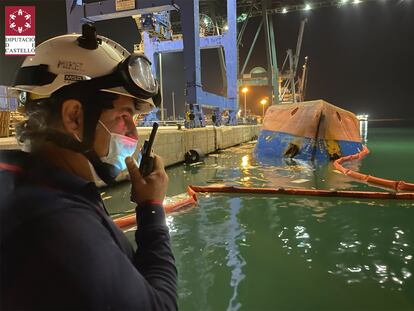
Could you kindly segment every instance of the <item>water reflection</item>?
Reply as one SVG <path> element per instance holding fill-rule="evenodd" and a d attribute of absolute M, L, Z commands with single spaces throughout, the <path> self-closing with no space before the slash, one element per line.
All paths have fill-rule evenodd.
<path fill-rule="evenodd" d="M 290 159 L 261 158 L 257 160 L 261 163 L 260 173 L 265 182 L 262 186 L 269 187 L 284 187 L 295 188 L 339 190 L 339 189 L 362 188 L 369 187 L 365 184 L 357 181 L 343 174 L 335 169 L 332 162 L 316 162 Z M 347 162 L 346 167 L 358 172 L 361 165 L 360 161 Z"/>
<path fill-rule="evenodd" d="M 166 219 L 166 223 L 168 227 L 170 234 L 176 233 L 177 231 L 177 229 L 174 222 L 174 217 L 172 216 L 167 216 Z"/>
<path fill-rule="evenodd" d="M 362 182 L 356 181 L 334 169 L 332 163 L 322 163 L 307 161 L 287 159 L 261 158 L 259 160 L 253 157 L 254 144 L 247 144 L 245 145 L 232 148 L 208 156 L 203 163 L 196 164 L 195 166 L 184 166 L 184 170 L 180 167 L 176 167 L 168 170 L 170 177 L 174 179 L 175 183 L 170 190 L 170 194 L 175 194 L 184 187 L 191 183 L 201 185 L 216 183 L 238 186 L 249 187 L 282 187 L 316 189 L 366 189 L 371 187 Z M 347 163 L 347 167 L 358 172 L 361 164 L 361 161 L 355 161 Z"/>
<path fill-rule="evenodd" d="M 231 270 L 231 276 L 230 285 L 233 289 L 233 293 L 231 297 L 228 305 L 226 310 L 236 310 L 240 309 L 241 305 L 238 301 L 238 288 L 241 281 L 245 278 L 245 274 L 243 273 L 242 269 L 246 264 L 246 262 L 240 253 L 239 247 L 240 241 L 245 241 L 244 229 L 241 227 L 237 216 L 241 207 L 242 207 L 242 203 L 240 198 L 233 198 L 229 200 L 230 215 L 228 223 L 227 244 L 226 248 L 228 252 L 228 257 L 227 265 Z"/>
<path fill-rule="evenodd" d="M 368 121 L 366 120 L 361 120 L 359 121 L 360 129 L 360 134 L 362 141 L 363 144 L 366 144 L 368 140 Z"/>
<path fill-rule="evenodd" d="M 243 157 L 242 155 L 241 164 L 241 168 L 243 169 L 247 169 L 250 165 L 249 160 L 250 156 L 248 155 L 244 155 Z"/>
<path fill-rule="evenodd" d="M 111 187 L 101 188 L 101 196 L 108 210 L 112 217 L 118 217 L 130 213 L 134 213 L 136 204 L 130 201 L 130 183 L 126 181 Z"/>
<path fill-rule="evenodd" d="M 222 184 L 247 187 L 282 187 L 316 189 L 348 189 L 352 188 L 363 189 L 369 188 L 369 186 L 361 182 L 356 181 L 334 169 L 332 163 L 321 163 L 306 161 L 287 159 L 260 159 L 260 161 L 253 157 L 253 153 L 254 144 L 248 144 L 232 148 L 208 156 L 203 163 L 188 166 L 174 167 L 167 170 L 171 180 L 174 180 L 174 184 L 170 184 L 169 195 L 174 195 L 181 192 L 190 184 L 204 185 L 209 184 Z M 353 170 L 358 171 L 361 164 L 360 160 L 347 163 L 347 167 Z"/>
<path fill-rule="evenodd" d="M 295 271 L 300 271 L 301 278 L 310 280 L 305 290 L 313 292 L 314 282 L 341 288 L 344 295 L 352 295 L 354 287 L 359 285 L 368 287 L 367 296 L 374 291 L 375 286 L 388 292 L 410 292 L 413 288 L 413 271 L 414 237 L 409 215 L 413 216 L 414 205 L 410 202 L 402 202 L 398 204 L 389 200 L 375 206 L 376 201 L 353 200 L 349 199 L 337 200 L 330 198 L 317 199 L 313 198 L 260 197 L 223 195 L 200 196 L 200 206 L 187 214 L 174 216 L 174 225 L 176 229 L 172 235 L 174 248 L 180 273 L 180 298 L 184 310 L 234 310 L 247 309 L 245 292 L 253 286 L 260 288 L 271 285 L 270 281 L 260 278 L 261 282 L 269 284 L 257 283 L 253 281 L 256 273 L 264 275 L 284 270 L 291 271 L 290 279 L 295 280 Z M 258 265 L 262 258 L 270 258 L 268 265 Z M 290 289 L 289 280 L 284 279 L 282 283 Z M 270 238 L 279 243 L 269 244 Z M 315 295 L 323 295 L 315 289 Z M 308 305 L 304 300 L 302 307 Z M 215 305 L 217 299 L 222 302 Z"/>
<path fill-rule="evenodd" d="M 238 217 L 239 212 L 243 205 L 242 198 L 233 198 L 224 204 L 220 204 L 208 195 L 200 195 L 200 206 L 184 214 L 174 215 L 168 222 L 179 273 L 179 296 L 181 301 L 191 300 L 190 305 L 186 305 L 186 310 L 202 310 L 206 309 L 219 310 L 238 310 L 241 306 L 239 299 L 239 287 L 245 276 L 243 268 L 246 264 L 239 247 L 246 241 L 244 226 L 240 224 Z M 214 306 L 214 302 L 211 298 L 214 294 L 227 296 L 227 300 L 221 300 L 218 306 Z"/>
<path fill-rule="evenodd" d="M 282 221 L 276 233 L 286 254 L 291 255 L 298 255 L 307 263 L 315 262 L 326 264 L 326 272 L 337 277 L 342 278 L 349 284 L 367 282 L 373 282 L 378 284 L 383 288 L 394 290 L 403 290 L 405 286 L 412 282 L 414 245 L 414 233 L 409 222 L 402 223 L 398 225 L 390 226 L 389 214 L 387 209 L 394 208 L 393 214 L 396 219 L 404 215 L 405 207 L 414 209 L 414 204 L 407 202 L 396 205 L 393 201 L 375 205 L 363 201 L 322 199 L 313 200 L 305 199 L 289 199 L 286 204 L 279 204 L 283 209 L 277 209 L 277 214 L 272 216 L 281 219 L 293 216 L 294 220 Z M 318 217 L 314 215 L 315 208 L 324 212 L 324 221 L 320 222 Z M 289 214 L 287 209 L 291 209 Z"/>

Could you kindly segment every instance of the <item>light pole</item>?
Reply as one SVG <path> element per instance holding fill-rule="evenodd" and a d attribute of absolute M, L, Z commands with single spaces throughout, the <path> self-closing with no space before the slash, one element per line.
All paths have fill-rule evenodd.
<path fill-rule="evenodd" d="M 247 93 L 249 89 L 247 87 L 243 87 L 242 92 L 243 94 L 244 92 L 244 118 L 246 118 L 247 108 Z"/>
<path fill-rule="evenodd" d="M 160 88 L 161 98 L 163 99 L 163 77 L 162 72 L 163 74 L 162 67 L 162 54 L 160 53 L 158 53 L 159 59 L 159 64 L 160 82 Z M 160 109 L 161 113 L 161 120 L 164 121 L 164 106 L 163 101 L 162 99 L 161 101 L 161 105 Z"/>
<path fill-rule="evenodd" d="M 267 103 L 267 99 L 262 99 L 260 102 L 262 106 L 262 115 L 264 119 L 265 106 Z"/>
<path fill-rule="evenodd" d="M 174 122 L 176 120 L 175 111 L 175 94 L 176 93 L 172 92 L 172 98 L 173 118 Z"/>

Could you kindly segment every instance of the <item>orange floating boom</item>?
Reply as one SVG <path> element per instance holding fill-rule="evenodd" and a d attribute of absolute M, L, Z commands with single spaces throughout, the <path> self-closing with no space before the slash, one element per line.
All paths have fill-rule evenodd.
<path fill-rule="evenodd" d="M 282 188 L 253 188 L 229 186 L 198 186 L 190 185 L 187 190 L 189 197 L 180 201 L 163 206 L 167 214 L 178 210 L 184 207 L 192 205 L 197 202 L 197 192 L 227 193 L 243 193 L 266 194 L 282 194 L 308 196 L 335 197 L 361 198 L 370 199 L 393 199 L 414 200 L 414 192 L 382 192 L 362 191 L 340 190 L 335 191 L 329 190 Z M 414 184 L 403 181 L 397 181 L 385 179 L 357 172 L 347 168 L 344 168 L 341 164 L 347 161 L 361 159 L 369 153 L 368 147 L 363 146 L 363 150 L 356 154 L 342 157 L 334 161 L 334 167 L 344 174 L 353 178 L 392 189 L 398 191 L 414 191 Z M 114 219 L 114 222 L 121 228 L 129 227 L 136 224 L 136 214 L 129 215 Z"/>
<path fill-rule="evenodd" d="M 196 202 L 192 196 L 189 197 L 174 203 L 164 205 L 164 209 L 167 214 L 178 210 L 187 206 L 189 206 L 195 204 Z M 114 219 L 115 224 L 120 228 L 123 228 L 135 225 L 136 223 L 136 215 L 134 212 L 133 214 L 121 217 Z"/>
<path fill-rule="evenodd" d="M 364 144 L 362 151 L 353 155 L 342 157 L 334 161 L 334 167 L 338 170 L 344 174 L 353 178 L 384 187 L 398 191 L 414 191 L 414 184 L 403 181 L 398 181 L 381 178 L 353 171 L 353 170 L 342 167 L 342 163 L 352 160 L 361 159 L 369 153 L 368 149 Z"/>
<path fill-rule="evenodd" d="M 169 213 L 177 211 L 182 208 L 196 204 L 197 200 L 197 193 L 201 192 L 216 193 L 234 193 L 257 194 L 280 194 L 291 195 L 310 196 L 333 197 L 361 198 L 368 199 L 391 199 L 414 200 L 414 193 L 386 192 L 356 191 L 339 190 L 337 191 L 326 190 L 304 189 L 267 188 L 253 188 L 229 186 L 198 186 L 190 185 L 188 188 L 189 197 L 180 201 L 170 204 L 164 206 L 166 213 Z M 114 219 L 115 224 L 122 228 L 128 227 L 136 224 L 136 213 L 129 215 Z"/>
<path fill-rule="evenodd" d="M 266 194 L 285 194 L 292 195 L 311 196 L 334 197 L 364 198 L 371 199 L 405 199 L 410 200 L 414 199 L 414 193 L 379 192 L 363 191 L 357 191 L 339 190 L 335 191 L 327 190 L 303 189 L 270 188 L 257 188 L 229 186 L 195 186 L 191 185 L 187 188 L 189 193 L 196 201 L 195 193 L 202 192 L 231 193 L 243 193 Z"/>

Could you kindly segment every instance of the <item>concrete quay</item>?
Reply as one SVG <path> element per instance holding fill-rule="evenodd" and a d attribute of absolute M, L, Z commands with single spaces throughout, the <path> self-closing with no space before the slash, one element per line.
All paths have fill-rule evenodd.
<path fill-rule="evenodd" d="M 180 129 L 164 126 L 160 126 L 157 133 L 153 147 L 154 151 L 163 158 L 165 165 L 168 166 L 183 162 L 184 158 L 186 152 L 192 149 L 199 149 L 205 154 L 211 153 L 218 150 L 234 146 L 257 138 L 261 125 L 241 125 L 237 126 L 222 126 L 220 127 L 208 126 L 204 128 L 188 129 Z M 21 147 L 13 136 L 6 138 L 0 138 L 0 149 L 20 149 Z M 140 149 L 144 141 L 148 138 L 152 128 L 148 127 L 138 127 L 139 140 L 138 145 Z"/>
<path fill-rule="evenodd" d="M 11 137 L 4 137 L 0 138 L 0 150 L 18 149 L 22 148 L 21 147 L 17 142 L 16 138 L 13 136 L 9 136 Z"/>
<path fill-rule="evenodd" d="M 211 153 L 216 151 L 241 144 L 241 143 L 250 141 L 257 138 L 261 127 L 260 125 L 241 125 L 237 126 L 222 126 L 220 127 L 208 126 L 204 128 L 188 129 L 171 129 L 171 127 L 159 127 L 156 138 L 153 146 L 154 152 L 162 157 L 166 166 L 184 162 L 184 157 L 186 152 L 193 149 L 199 149 L 205 154 Z M 152 128 L 144 127 L 146 128 L 138 128 L 139 138 L 139 147 L 143 144 L 144 140 L 148 138 Z"/>

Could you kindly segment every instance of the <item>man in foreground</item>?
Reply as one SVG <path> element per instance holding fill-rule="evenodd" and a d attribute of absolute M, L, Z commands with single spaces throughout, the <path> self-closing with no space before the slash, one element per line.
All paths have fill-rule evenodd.
<path fill-rule="evenodd" d="M 17 138 L 24 144 L 23 151 L 0 151 L 0 162 L 1 286 L 1 310 L 87 310 L 176 310 L 176 270 L 162 204 L 169 181 L 161 159 L 155 155 L 153 172 L 146 176 L 141 176 L 136 162 L 131 156 L 136 149 L 138 136 L 133 120 L 135 114 L 148 112 L 158 99 L 158 85 L 153 76 L 148 60 L 142 55 L 131 55 L 121 46 L 106 38 L 97 36 L 92 26 L 84 25 L 82 37 L 74 34 L 53 38 L 36 47 L 36 56 L 26 58 L 16 77 L 14 88 L 20 91 L 20 101 L 24 105 L 28 118 L 17 130 Z M 137 204 L 136 210 L 138 227 L 135 237 L 138 248 L 136 252 L 108 215 L 95 184 L 99 179 L 110 185 L 126 166 L 131 178 L 131 197 Z"/>

